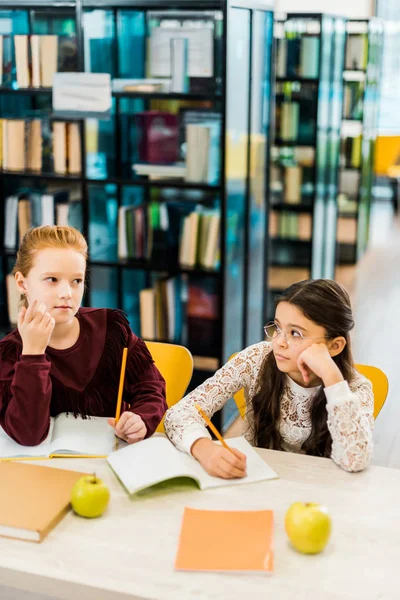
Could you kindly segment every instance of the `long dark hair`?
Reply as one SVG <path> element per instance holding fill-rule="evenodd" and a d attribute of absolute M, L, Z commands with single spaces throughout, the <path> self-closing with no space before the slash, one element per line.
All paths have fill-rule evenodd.
<path fill-rule="evenodd" d="M 333 358 L 340 370 L 345 380 L 351 381 L 353 374 L 353 362 L 349 334 L 354 325 L 349 295 L 345 289 L 335 281 L 324 279 L 299 281 L 288 288 L 277 300 L 276 305 L 283 301 L 293 304 L 300 309 L 306 318 L 325 328 L 328 337 L 332 339 L 342 335 L 346 340 L 346 344 L 342 352 Z M 284 389 L 285 374 L 278 369 L 273 352 L 269 352 L 261 368 L 258 383 L 258 391 L 252 402 L 252 417 L 254 429 L 254 444 L 260 447 L 276 449 L 282 449 L 282 438 L 278 428 L 280 416 L 281 400 Z M 311 409 L 311 418 L 312 428 L 309 437 L 303 444 L 302 449 L 308 454 L 319 456 L 330 457 L 332 440 L 327 425 L 326 398 L 322 387 L 314 399 Z"/>

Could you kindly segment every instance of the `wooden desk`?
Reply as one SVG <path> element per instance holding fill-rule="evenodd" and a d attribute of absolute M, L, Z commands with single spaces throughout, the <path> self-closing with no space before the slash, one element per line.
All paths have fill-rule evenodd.
<path fill-rule="evenodd" d="M 140 499 L 130 499 L 107 464 L 100 460 L 63 459 L 47 461 L 49 465 L 97 473 L 110 485 L 112 497 L 108 512 L 98 520 L 84 520 L 70 513 L 52 532 L 41 545 L 21 541 L 0 539 L 0 591 L 0 599 L 5 600 L 50 598 L 80 600 L 150 599 L 185 600 L 192 598 L 213 600 L 232 599 L 320 600 L 393 599 L 399 597 L 397 577 L 400 563 L 400 470 L 373 467 L 359 474 L 347 474 L 329 460 L 262 450 L 261 454 L 280 476 L 279 480 L 202 492 L 192 488 L 181 491 L 157 492 Z M 173 567 L 184 506 L 215 509 L 256 509 L 269 508 L 275 511 L 275 571 L 273 575 L 189 573 L 175 572 Z M 291 503 L 298 500 L 324 503 L 330 510 L 333 520 L 332 540 L 324 553 L 316 556 L 302 556 L 290 548 L 283 527 L 285 511 Z M 30 590 L 38 595 L 26 595 L 23 590 Z"/>

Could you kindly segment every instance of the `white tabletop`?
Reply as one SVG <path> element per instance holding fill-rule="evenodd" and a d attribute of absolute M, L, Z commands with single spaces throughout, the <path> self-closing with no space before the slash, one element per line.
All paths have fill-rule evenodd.
<path fill-rule="evenodd" d="M 193 598 L 213 600 L 230 599 L 320 600 L 393 599 L 399 597 L 397 576 L 400 566 L 400 470 L 371 467 L 360 474 L 347 474 L 330 460 L 265 450 L 259 450 L 261 454 L 280 476 L 278 480 L 207 491 L 192 489 L 157 492 L 138 498 L 130 499 L 104 460 L 58 459 L 39 462 L 51 466 L 93 472 L 104 479 L 111 489 L 111 502 L 107 511 L 100 519 L 86 520 L 69 513 L 41 544 L 0 538 L 0 596 L 2 600 L 39 597 L 26 595 L 24 589 L 51 598 L 81 600 L 147 599 L 186 600 Z M 275 570 L 272 575 L 191 573 L 174 571 L 174 562 L 184 506 L 213 509 L 273 509 L 275 513 Z M 300 555 L 289 546 L 284 529 L 284 514 L 293 501 L 321 502 L 328 507 L 334 523 L 331 542 L 322 554 L 314 556 Z"/>

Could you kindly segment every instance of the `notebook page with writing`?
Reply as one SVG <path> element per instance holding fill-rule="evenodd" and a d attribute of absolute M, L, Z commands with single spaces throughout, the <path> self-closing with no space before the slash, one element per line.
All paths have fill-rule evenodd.
<path fill-rule="evenodd" d="M 167 438 L 161 437 L 153 437 L 112 453 L 108 458 L 107 461 L 127 490 L 131 494 L 147 488 L 163 481 L 179 477 L 194 477 L 190 462 L 185 461 L 186 456 L 175 448 Z M 189 457 L 189 461 L 195 461 Z"/>
<path fill-rule="evenodd" d="M 183 457 L 190 468 L 192 474 L 197 479 L 202 490 L 220 487 L 244 484 L 278 478 L 276 473 L 258 454 L 255 450 L 244 437 L 238 437 L 227 440 L 227 444 L 245 454 L 247 458 L 247 473 L 246 477 L 238 479 L 224 479 L 209 475 L 195 459 L 187 455 Z M 220 442 L 213 442 L 218 444 Z"/>
<path fill-rule="evenodd" d="M 41 444 L 34 446 L 24 446 L 19 444 L 6 434 L 6 433 L 0 426 L 0 458 L 31 458 L 29 457 L 47 458 L 50 453 L 50 444 L 54 427 L 54 419 L 52 418 L 50 422 L 50 429 L 47 437 Z"/>
<path fill-rule="evenodd" d="M 116 441 L 114 430 L 109 426 L 105 417 L 88 417 L 84 420 L 81 416 L 75 417 L 71 414 L 62 413 L 55 418 L 55 422 L 52 439 L 50 446 L 50 454 L 54 456 L 62 454 L 72 454 L 95 456 L 106 456 L 114 450 Z"/>

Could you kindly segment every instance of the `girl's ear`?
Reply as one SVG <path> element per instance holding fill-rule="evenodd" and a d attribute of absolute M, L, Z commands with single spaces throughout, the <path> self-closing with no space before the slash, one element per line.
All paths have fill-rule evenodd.
<path fill-rule="evenodd" d="M 17 289 L 21 294 L 25 294 L 26 292 L 25 279 L 21 272 L 16 272 L 15 275 L 15 281 Z"/>
<path fill-rule="evenodd" d="M 343 350 L 346 345 L 346 340 L 343 336 L 339 336 L 328 342 L 328 348 L 330 356 L 333 357 L 339 355 Z"/>

